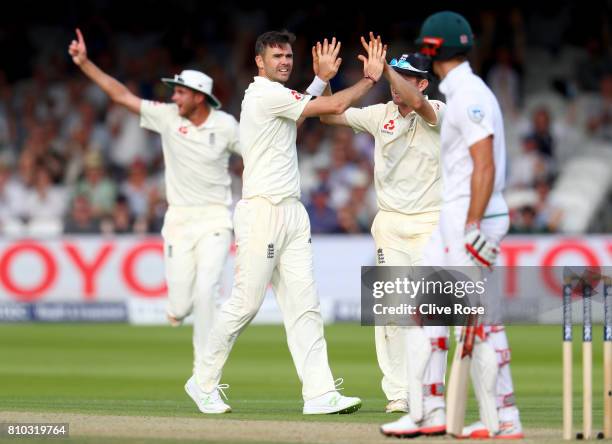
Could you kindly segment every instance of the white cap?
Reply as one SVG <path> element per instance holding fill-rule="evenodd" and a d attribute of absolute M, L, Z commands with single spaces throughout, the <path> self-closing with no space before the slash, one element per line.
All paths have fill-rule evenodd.
<path fill-rule="evenodd" d="M 174 76 L 174 78 L 162 78 L 161 80 L 167 85 L 172 86 L 177 85 L 186 87 L 205 94 L 210 104 L 213 108 L 220 108 L 221 104 L 217 98 L 212 94 L 213 80 L 208 76 L 200 71 L 190 70 L 184 70 L 179 74 Z"/>

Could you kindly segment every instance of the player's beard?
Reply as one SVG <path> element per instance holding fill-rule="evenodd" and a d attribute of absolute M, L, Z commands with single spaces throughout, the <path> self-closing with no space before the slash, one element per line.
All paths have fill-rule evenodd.
<path fill-rule="evenodd" d="M 192 104 L 184 103 L 179 107 L 179 115 L 184 118 L 188 118 L 193 114 L 197 107 L 195 104 L 191 103 Z"/>
<path fill-rule="evenodd" d="M 280 71 L 280 67 L 276 68 L 273 70 L 268 71 L 268 77 L 273 81 L 275 81 L 283 84 L 287 82 L 289 79 L 292 71 L 292 67 L 290 66 L 288 67 L 287 68 L 287 72 L 284 72 L 284 73 Z"/>

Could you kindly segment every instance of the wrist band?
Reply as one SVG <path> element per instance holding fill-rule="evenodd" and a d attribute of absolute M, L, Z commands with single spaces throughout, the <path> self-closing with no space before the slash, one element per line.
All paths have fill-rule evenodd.
<path fill-rule="evenodd" d="M 377 80 L 376 80 L 369 75 L 365 75 L 364 78 L 367 79 L 371 80 L 375 85 L 377 82 Z"/>
<path fill-rule="evenodd" d="M 324 93 L 325 89 L 327 86 L 327 82 L 325 82 L 317 76 L 315 76 L 315 77 L 310 85 L 306 90 L 306 94 L 307 93 L 313 96 L 320 96 Z"/>

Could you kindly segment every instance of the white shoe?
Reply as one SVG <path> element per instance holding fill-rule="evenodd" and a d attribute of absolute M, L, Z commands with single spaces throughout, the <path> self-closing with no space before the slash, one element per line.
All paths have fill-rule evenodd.
<path fill-rule="evenodd" d="M 387 436 L 392 436 L 400 438 L 412 438 L 417 437 L 421 435 L 421 431 L 419 426 L 414 423 L 409 414 L 403 416 L 396 421 L 382 425 L 380 428 L 381 433 Z"/>
<path fill-rule="evenodd" d="M 446 434 L 446 419 L 445 412 L 444 408 L 437 408 L 425 414 L 426 415 L 421 424 L 420 430 L 421 434 L 429 436 L 442 435 Z"/>
<path fill-rule="evenodd" d="M 487 428 L 482 422 L 478 421 L 464 428 L 460 438 L 467 439 L 523 439 L 524 435 L 522 431 L 522 427 L 520 421 L 500 421 L 499 425 L 500 427 L 499 431 L 492 436 Z"/>
<path fill-rule="evenodd" d="M 409 413 L 408 403 L 407 399 L 397 399 L 389 401 L 385 408 L 385 413 Z"/>
<path fill-rule="evenodd" d="M 524 435 L 520 421 L 500 421 L 500 429 L 498 433 L 494 437 L 494 439 L 524 439 Z"/>
<path fill-rule="evenodd" d="M 231 407 L 222 400 L 220 394 L 220 392 L 227 401 L 227 397 L 223 391 L 223 389 L 228 389 L 230 385 L 224 384 L 219 385 L 213 392 L 209 393 L 203 392 L 197 384 L 194 376 L 192 376 L 185 385 L 185 391 L 192 399 L 196 404 L 198 408 L 202 413 L 211 414 L 219 414 L 231 412 Z"/>
<path fill-rule="evenodd" d="M 304 402 L 303 414 L 307 415 L 322 414 L 348 414 L 353 413 L 360 409 L 362 404 L 361 399 L 356 397 L 346 397 L 341 395 L 338 391 L 343 389 L 338 387 L 342 384 L 343 380 L 342 378 L 338 378 L 335 382 L 337 390 L 334 391 L 326 393 L 320 396 Z"/>
<path fill-rule="evenodd" d="M 341 395 L 336 391 L 332 391 L 311 400 L 305 401 L 303 409 L 303 414 L 309 415 L 316 414 L 332 414 L 336 413 L 341 414 L 348 414 L 353 413 L 360 409 L 362 404 L 361 399 L 356 397 L 346 397 Z"/>
<path fill-rule="evenodd" d="M 490 432 L 487 428 L 481 421 L 477 421 L 463 428 L 461 436 L 458 438 L 467 439 L 487 439 L 491 438 Z"/>

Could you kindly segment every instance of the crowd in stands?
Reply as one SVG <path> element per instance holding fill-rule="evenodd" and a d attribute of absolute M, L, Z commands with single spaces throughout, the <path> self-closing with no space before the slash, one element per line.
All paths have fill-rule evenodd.
<path fill-rule="evenodd" d="M 165 205 L 161 141 L 157 135 L 140 128 L 139 117 L 111 103 L 105 95 L 73 66 L 66 49 L 73 35 L 66 28 L 49 39 L 32 42 L 36 56 L 29 74 L 16 79 L 0 69 L 0 232 L 9 235 L 73 233 L 158 233 L 162 227 Z M 506 121 L 508 152 L 507 184 L 509 190 L 531 190 L 530 198 L 512 207 L 512 233 L 545 233 L 558 231 L 563 212 L 548 199 L 562 163 L 558 148 L 569 140 L 568 130 L 612 145 L 612 60 L 609 46 L 597 35 L 580 46 L 572 46 L 576 62 L 571 71 L 541 86 L 537 83 L 544 66 L 533 67 L 534 48 L 556 56 L 567 48 L 540 41 L 530 30 L 541 17 L 526 17 L 518 8 L 505 15 L 483 13 L 477 26 L 479 44 L 471 62 L 498 96 Z M 223 42 L 222 48 L 193 40 L 182 44 L 183 56 L 178 62 L 172 50 L 157 34 L 114 34 L 84 31 L 90 43 L 90 57 L 102 68 L 125 83 L 134 92 L 144 98 L 167 101 L 170 92 L 158 78 L 172 75 L 187 67 L 205 70 L 215 80 L 215 93 L 227 110 L 238 118 L 243 91 L 255 73 L 251 52 L 256 32 L 236 34 L 234 41 Z M 346 128 L 330 128 L 311 118 L 299 129 L 298 148 L 303 200 L 311 217 L 312 233 L 367 233 L 377 209 L 373 180 L 373 139 Z M 362 74 L 355 58 L 359 48 L 347 41 L 343 46 L 344 64 L 332 85 L 336 89 L 352 84 Z M 304 89 L 312 76 L 308 42 L 298 38 L 294 48 L 296 62 L 291 84 Z M 234 155 L 230 162 L 234 202 L 240 199 L 242 159 Z M 544 90 L 563 102 L 564 113 L 546 103 L 529 106 L 529 96 Z M 382 81 L 361 104 L 366 105 L 389 100 L 388 86 Z M 415 48 L 397 39 L 389 42 L 393 54 Z M 592 97 L 587 106 L 581 106 L 581 97 Z M 439 97 L 434 84 L 430 96 Z"/>

